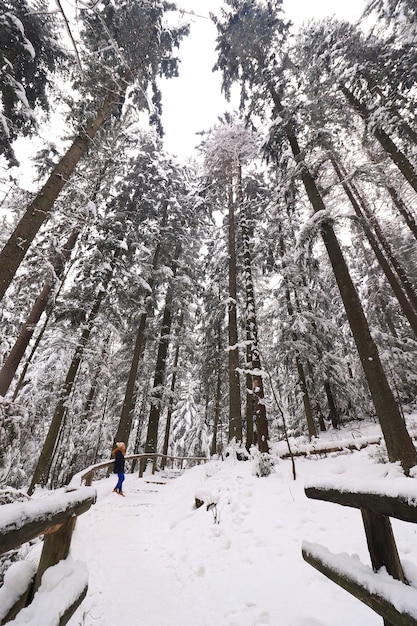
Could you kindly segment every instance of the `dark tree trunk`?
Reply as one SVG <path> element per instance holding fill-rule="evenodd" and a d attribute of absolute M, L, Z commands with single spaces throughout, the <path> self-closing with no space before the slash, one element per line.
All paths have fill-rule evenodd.
<path fill-rule="evenodd" d="M 222 368 L 221 364 L 222 362 L 219 356 L 222 350 L 222 343 L 221 322 L 219 318 L 216 326 L 217 340 L 217 365 L 216 380 L 215 403 L 214 412 L 213 433 L 210 452 L 212 456 L 219 452 L 218 445 L 218 430 L 220 421 L 221 403 L 222 379 Z"/>
<path fill-rule="evenodd" d="M 180 347 L 181 347 L 179 338 L 177 344 L 175 351 L 173 364 L 169 398 L 168 405 L 164 439 L 163 448 L 163 454 L 168 455 L 170 433 L 171 427 L 173 407 L 174 407 L 174 396 L 177 378 L 177 370 L 179 361 Z M 182 328 L 184 317 L 183 313 L 181 313 L 179 324 L 179 330 L 183 329 Z M 163 457 L 161 463 L 162 470 L 164 469 L 166 461 Z"/>
<path fill-rule="evenodd" d="M 310 441 L 313 437 L 317 437 L 317 430 L 314 422 L 314 418 L 311 403 L 310 396 L 306 382 L 306 378 L 303 364 L 297 351 L 295 358 L 295 363 L 298 375 L 298 381 L 303 403 L 303 404 Z M 279 249 L 282 261 L 283 279 L 285 290 L 285 295 L 287 306 L 288 315 L 291 321 L 294 317 L 294 308 L 291 299 L 291 297 L 289 281 L 286 269 L 286 264 L 284 260 L 286 252 L 285 245 L 282 233 L 280 233 L 279 242 Z M 296 334 L 293 330 L 292 335 L 292 340 L 296 343 L 298 339 Z"/>
<path fill-rule="evenodd" d="M 35 302 L 26 320 L 14 345 L 0 371 L 0 395 L 5 396 L 9 388 L 31 339 L 35 330 L 37 324 L 48 303 L 52 289 L 52 284 L 47 281 Z M 53 264 L 55 272 L 58 278 L 62 278 L 64 267 L 64 263 L 69 257 L 79 236 L 80 231 L 78 228 L 73 230 L 68 240 L 61 250 L 60 258 Z"/>
<path fill-rule="evenodd" d="M 145 448 L 145 452 L 153 453 L 157 452 L 159 422 L 161 410 L 161 405 L 163 394 L 163 388 L 166 372 L 167 357 L 170 339 L 172 320 L 172 311 L 173 299 L 172 288 L 172 283 L 168 288 L 163 316 L 155 369 L 153 388 L 151 395 L 151 404 L 146 441 Z"/>
<path fill-rule="evenodd" d="M 252 428 L 252 433 L 247 432 L 247 440 L 246 445 L 248 449 L 253 442 L 253 409 L 255 414 L 256 422 L 257 443 L 260 452 L 269 452 L 268 435 L 268 426 L 264 396 L 264 389 L 258 339 L 258 329 L 256 313 L 256 306 L 252 267 L 252 258 L 249 231 L 246 212 L 246 208 L 244 204 L 241 165 L 238 165 L 238 196 L 240 208 L 240 222 L 241 226 L 244 264 L 243 271 L 246 295 L 246 331 L 248 343 L 247 366 L 250 370 L 247 376 L 247 385 L 251 392 L 247 394 L 247 419 L 249 418 L 247 429 Z"/>
<path fill-rule="evenodd" d="M 117 431 L 113 443 L 113 448 L 116 442 L 123 441 L 127 447 L 131 431 L 135 405 L 135 391 L 139 362 L 143 350 L 145 330 L 148 313 L 149 312 L 145 309 L 140 316 L 136 337 L 135 345 L 125 392 L 121 415 Z M 165 202 L 161 221 L 160 232 L 160 237 L 155 249 L 152 265 L 151 277 L 148 283 L 152 291 L 153 290 L 154 278 L 154 273 L 158 266 L 161 247 L 161 239 L 163 231 L 167 224 L 168 208 L 168 203 Z"/>
<path fill-rule="evenodd" d="M 396 145 L 386 132 L 377 126 L 372 126 L 372 133 L 385 151 L 404 176 L 413 189 L 417 192 L 417 173 L 406 156 Z M 359 101 L 350 90 L 343 86 L 340 89 L 353 109 L 358 113 L 365 122 L 369 120 L 370 113 L 364 104 Z"/>
<path fill-rule="evenodd" d="M 346 313 L 371 395 L 375 409 L 384 437 L 390 462 L 399 461 L 407 475 L 412 467 L 417 464 L 417 453 L 404 422 L 382 366 L 377 348 L 372 336 L 357 292 L 351 278 L 348 268 L 332 226 L 329 222 L 323 221 L 321 228 L 322 236 L 339 289 Z M 326 208 L 322 198 L 314 180 L 303 161 L 302 153 L 292 125 L 288 123 L 285 129 L 287 138 L 296 161 L 301 169 L 301 176 L 306 192 L 314 211 L 325 214 Z M 270 90 L 278 113 L 283 113 L 283 108 L 277 94 L 271 85 Z"/>
<path fill-rule="evenodd" d="M 229 177 L 228 194 L 228 238 L 229 260 L 229 292 L 228 315 L 228 326 L 229 348 L 228 354 L 229 360 L 229 441 L 235 439 L 238 444 L 242 442 L 242 435 L 241 397 L 239 371 L 238 373 L 239 363 L 238 336 L 237 317 L 237 289 L 236 285 L 237 281 L 236 256 L 235 227 L 234 207 L 232 181 L 230 173 Z"/>
<path fill-rule="evenodd" d="M 42 450 L 29 487 L 28 494 L 31 495 L 37 485 L 45 486 L 48 482 L 59 435 L 62 428 L 68 400 L 74 386 L 75 380 L 79 369 L 86 345 L 88 341 L 94 325 L 95 320 L 99 312 L 102 303 L 107 293 L 107 289 L 113 274 L 113 268 L 107 274 L 96 297 L 73 357 L 63 386 L 60 395 Z M 118 252 L 113 256 L 113 261 L 117 258 Z"/>
<path fill-rule="evenodd" d="M 394 187 L 387 185 L 386 189 L 390 195 L 394 204 L 405 221 L 407 225 L 412 233 L 415 239 L 417 240 L 417 227 L 416 220 L 407 207 L 397 191 Z"/>
<path fill-rule="evenodd" d="M 114 90 L 110 90 L 103 104 L 92 118 L 86 123 L 84 131 L 78 135 L 66 153 L 55 167 L 47 181 L 22 217 L 0 254 L 0 300 L 2 299 L 27 251 L 42 225 L 49 216 L 50 212 L 54 205 L 55 201 L 73 173 L 80 159 L 85 155 L 92 140 L 112 112 L 127 88 L 127 80 L 121 80 Z"/>
<path fill-rule="evenodd" d="M 407 298 L 401 286 L 393 272 L 388 262 L 380 248 L 364 217 L 360 207 L 348 184 L 344 175 L 335 159 L 331 157 L 332 164 L 351 203 L 356 213 L 360 219 L 366 236 L 373 251 L 397 299 L 403 313 L 407 319 L 415 335 L 417 336 L 417 315 L 415 310 Z"/>
<path fill-rule="evenodd" d="M 324 383 L 324 387 L 327 399 L 329 410 L 329 416 L 332 423 L 333 428 L 337 429 L 339 426 L 339 415 L 336 406 L 331 388 L 330 381 L 326 380 Z"/>

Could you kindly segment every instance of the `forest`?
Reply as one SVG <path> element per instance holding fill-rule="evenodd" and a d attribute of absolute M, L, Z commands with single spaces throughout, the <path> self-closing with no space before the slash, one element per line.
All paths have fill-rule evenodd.
<path fill-rule="evenodd" d="M 219 15 L 210 15 L 217 29 L 215 70 L 221 73 L 224 93 L 240 92 L 239 111 L 222 116 L 214 127 L 203 131 L 198 153 L 184 164 L 164 150 L 161 110 L 171 104 L 162 100 L 159 78 L 174 80 L 180 71 L 181 43 L 189 33 L 188 17 L 166 0 L 77 0 L 71 10 L 62 0 L 4 0 L 0 9 L 0 488 L 33 493 L 37 485 L 53 489 L 67 484 L 76 472 L 108 458 L 115 442 L 124 441 L 130 454 L 159 452 L 169 456 L 224 456 L 232 447 L 242 459 L 255 448 L 261 460 L 261 474 L 269 472 L 271 441 L 301 439 L 314 442 L 325 431 L 372 420 L 381 426 L 386 460 L 400 464 L 406 476 L 417 463 L 417 453 L 408 418 L 417 409 L 417 194 L 417 6 L 414 0 L 367 0 L 360 24 L 328 19 L 309 22 L 296 31 L 285 16 L 281 0 L 226 0 Z M 29 189 L 16 152 L 20 145 L 37 146 L 31 162 L 37 190 Z"/>

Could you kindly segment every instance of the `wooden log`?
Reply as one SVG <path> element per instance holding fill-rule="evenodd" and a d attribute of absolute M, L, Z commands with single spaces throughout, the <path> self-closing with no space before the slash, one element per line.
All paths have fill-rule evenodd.
<path fill-rule="evenodd" d="M 329 489 L 317 487 L 305 487 L 305 493 L 308 498 L 331 502 L 360 509 L 366 509 L 372 511 L 377 514 L 395 518 L 409 522 L 417 523 L 417 499 L 411 501 L 405 496 L 392 496 L 376 493 L 340 491 L 336 489 Z"/>
<path fill-rule="evenodd" d="M 401 612 L 383 595 L 382 588 L 378 589 L 378 574 L 374 574 L 375 580 L 372 584 L 372 593 L 367 587 L 356 580 L 354 576 L 342 566 L 335 568 L 327 563 L 311 550 L 303 547 L 302 551 L 303 559 L 331 580 L 343 588 L 383 617 L 387 626 L 417 626 L 417 620 L 415 616 L 405 611 Z M 417 606 L 417 590 L 406 586 L 410 593 L 415 593 L 415 606 Z M 398 585 L 403 584 L 398 581 Z"/>

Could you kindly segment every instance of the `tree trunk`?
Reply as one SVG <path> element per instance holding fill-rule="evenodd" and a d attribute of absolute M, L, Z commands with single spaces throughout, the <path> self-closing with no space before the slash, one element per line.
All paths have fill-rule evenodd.
<path fill-rule="evenodd" d="M 372 133 L 385 151 L 404 176 L 413 189 L 417 192 L 417 173 L 406 156 L 396 145 L 386 132 L 380 128 L 376 126 L 372 128 Z M 369 119 L 370 113 L 364 104 L 361 103 L 345 86 L 341 86 L 340 89 L 352 107 L 361 117 L 366 123 Z"/>
<path fill-rule="evenodd" d="M 167 356 L 169 346 L 172 321 L 173 288 L 172 283 L 168 288 L 163 316 L 154 376 L 153 390 L 151 393 L 151 406 L 145 448 L 145 452 L 153 453 L 157 452 L 159 422 L 161 410 L 161 405 L 163 394 L 163 389 L 166 373 Z"/>
<path fill-rule="evenodd" d="M 5 396 L 9 388 L 31 339 L 35 330 L 37 324 L 48 303 L 52 288 L 52 284 L 47 281 L 35 302 L 30 313 L 26 320 L 14 345 L 0 371 L 0 395 Z M 66 244 L 62 247 L 62 251 L 59 259 L 54 264 L 54 270 L 58 278 L 62 277 L 64 267 L 63 263 L 69 258 L 70 254 L 74 247 L 80 233 L 80 229 L 76 228 L 72 232 Z"/>
<path fill-rule="evenodd" d="M 61 428 L 62 428 L 68 400 L 74 385 L 84 352 L 86 346 L 102 303 L 107 293 L 107 288 L 112 277 L 113 268 L 106 275 L 96 297 L 88 319 L 85 325 L 79 342 L 77 346 L 58 400 L 50 426 L 27 493 L 31 496 L 37 484 L 45 487 L 48 481 L 58 438 Z M 112 260 L 114 261 L 118 255 L 117 250 Z"/>
<path fill-rule="evenodd" d="M 317 437 L 317 430 L 314 421 L 313 412 L 305 376 L 304 367 L 299 354 L 297 353 L 295 359 L 298 376 L 298 380 L 301 393 L 310 441 L 313 437 Z M 289 281 L 286 269 L 286 264 L 284 260 L 286 252 L 284 240 L 281 232 L 280 231 L 279 244 L 279 249 L 282 261 L 283 275 L 283 280 L 285 287 L 285 295 L 287 306 L 288 315 L 291 320 L 294 318 L 294 309 L 291 300 Z M 293 330 L 292 335 L 292 340 L 296 343 L 298 338 L 296 333 Z"/>
<path fill-rule="evenodd" d="M 240 380 L 238 371 L 239 365 L 238 337 L 237 322 L 237 289 L 236 284 L 237 280 L 236 257 L 235 228 L 234 207 L 232 181 L 232 176 L 230 172 L 229 176 L 228 195 L 228 237 L 229 259 L 229 292 L 228 315 L 228 326 L 229 348 L 228 354 L 229 360 L 229 441 L 235 439 L 238 444 L 242 442 L 242 427 L 241 404 Z"/>
<path fill-rule="evenodd" d="M 247 367 L 251 370 L 247 378 L 248 391 L 247 398 L 249 405 L 247 412 L 250 421 L 247 427 L 253 429 L 253 408 L 255 412 L 257 440 L 259 452 L 269 452 L 268 435 L 268 426 L 264 396 L 264 389 L 258 339 L 258 329 L 256 313 L 256 306 L 252 267 L 252 258 L 246 208 L 244 204 L 241 165 L 238 164 L 238 196 L 240 208 L 240 219 L 242 238 L 244 266 L 243 271 L 246 295 L 246 322 L 248 346 L 248 359 Z M 253 441 L 253 433 L 247 433 L 247 448 L 249 449 Z"/>
<path fill-rule="evenodd" d="M 385 440 L 388 456 L 391 462 L 400 462 L 406 474 L 417 462 L 417 453 L 403 420 L 382 366 L 377 348 L 372 336 L 357 292 L 352 281 L 348 268 L 332 226 L 329 222 L 323 221 L 321 228 L 322 236 L 341 296 L 366 379 L 368 384 L 375 409 Z M 325 213 L 326 209 L 322 198 L 314 180 L 303 161 L 302 153 L 300 148 L 291 123 L 287 123 L 285 129 L 287 138 L 296 161 L 301 167 L 301 176 L 306 192 L 314 211 Z M 276 92 L 271 85 L 270 90 L 278 113 L 283 113 L 283 108 Z"/>
<path fill-rule="evenodd" d="M 135 391 L 139 362 L 143 349 L 145 328 L 148 314 L 148 312 L 145 308 L 140 317 L 132 360 L 125 392 L 121 415 L 117 431 L 113 443 L 113 447 L 117 441 L 123 441 L 127 446 L 130 435 L 135 405 Z M 161 247 L 161 239 L 163 231 L 167 224 L 168 208 L 168 202 L 164 202 L 163 211 L 161 221 L 159 241 L 156 246 L 152 264 L 151 276 L 148 283 L 152 292 L 154 283 L 154 273 L 158 266 Z"/>
<path fill-rule="evenodd" d="M 115 86 L 114 90 L 110 90 L 104 102 L 93 117 L 86 123 L 84 131 L 77 136 L 66 153 L 55 167 L 48 179 L 19 222 L 0 254 L 0 301 L 1 301 L 27 251 L 42 225 L 48 217 L 58 196 L 68 181 L 74 171 L 77 164 L 87 151 L 91 141 L 109 116 L 125 91 L 128 84 L 124 78 Z"/>
<path fill-rule="evenodd" d="M 365 234 L 374 253 L 396 297 L 402 311 L 409 323 L 415 335 L 417 336 L 417 315 L 415 310 L 407 298 L 402 289 L 387 260 L 381 250 L 362 213 L 361 209 L 348 184 L 344 175 L 334 157 L 331 157 L 332 164 L 341 182 L 342 186 L 362 224 Z"/>
<path fill-rule="evenodd" d="M 175 351 L 174 359 L 172 369 L 172 374 L 170 390 L 170 395 L 168 405 L 167 415 L 163 447 L 162 453 L 166 456 L 168 454 L 170 433 L 171 427 L 175 388 L 177 379 L 177 370 L 179 361 L 180 347 L 179 338 L 177 344 Z M 179 323 L 179 331 L 182 328 L 184 317 L 182 312 Z M 165 468 L 166 459 L 162 457 L 161 464 L 161 469 Z"/>
<path fill-rule="evenodd" d="M 417 227 L 416 220 L 407 207 L 397 191 L 393 186 L 387 185 L 386 189 L 390 195 L 394 204 L 405 221 L 407 225 L 412 233 L 415 239 L 417 240 Z"/>

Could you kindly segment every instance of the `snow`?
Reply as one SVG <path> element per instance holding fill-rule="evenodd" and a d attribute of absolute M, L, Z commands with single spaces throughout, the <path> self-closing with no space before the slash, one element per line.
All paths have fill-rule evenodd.
<path fill-rule="evenodd" d="M 83 563 L 88 570 L 88 594 L 69 622 L 69 626 L 107 626 L 114 623 L 148 626 L 167 624 L 186 626 L 349 626 L 381 626 L 382 618 L 304 561 L 302 557 L 302 546 L 318 553 L 335 566 L 349 564 L 351 575 L 368 586 L 376 585 L 395 604 L 410 611 L 417 593 L 417 546 L 415 525 L 393 519 L 392 525 L 403 567 L 412 587 L 406 588 L 382 571 L 373 577 L 360 511 L 335 504 L 306 499 L 304 485 L 343 485 L 348 483 L 370 485 L 371 493 L 408 494 L 417 493 L 417 478 L 403 478 L 397 465 L 377 463 L 374 445 L 347 453 L 335 453 L 323 458 L 313 455 L 296 459 L 297 480 L 293 480 L 290 460 L 278 460 L 271 476 L 259 478 L 255 474 L 256 460 L 238 461 L 232 456 L 197 466 L 180 473 L 170 470 L 138 478 L 138 474 L 127 474 L 124 485 L 125 499 L 114 492 L 115 476 L 93 482 L 97 495 L 97 503 L 77 519 L 67 571 Z M 45 618 L 53 609 L 45 594 L 38 593 L 36 614 L 43 614 L 42 626 L 49 623 Z M 68 583 L 67 596 L 75 593 L 76 581 L 72 575 Z M 49 569 L 49 588 L 58 575 Z M 41 624 L 35 620 L 11 624 Z M 205 503 L 196 509 L 195 497 Z M 338 441 L 351 441 L 345 434 Z M 65 579 L 60 572 L 59 585 Z M 79 587 L 84 579 L 80 572 Z"/>
<path fill-rule="evenodd" d="M 40 521 L 53 515 L 64 511 L 91 498 L 94 500 L 95 496 L 95 490 L 87 487 L 84 487 L 70 492 L 63 491 L 45 496 L 45 490 L 42 490 L 44 497 L 24 502 L 20 502 L 12 504 L 7 504 L 0 507 L 0 534 L 13 530 L 17 530 L 29 522 L 35 522 Z"/>

